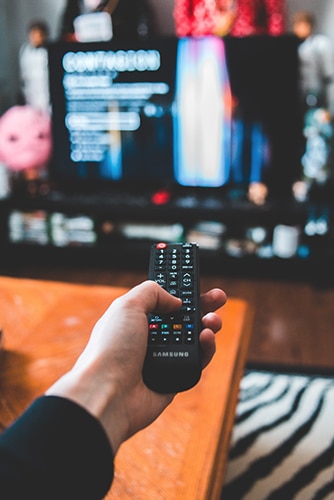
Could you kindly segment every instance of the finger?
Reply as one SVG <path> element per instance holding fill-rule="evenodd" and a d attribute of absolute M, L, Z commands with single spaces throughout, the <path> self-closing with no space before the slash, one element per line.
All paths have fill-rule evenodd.
<path fill-rule="evenodd" d="M 128 307 L 138 308 L 147 314 L 150 313 L 164 313 L 178 310 L 181 306 L 181 299 L 173 296 L 155 282 L 150 280 L 148 280 L 133 288 L 122 297 L 127 300 Z"/>
<path fill-rule="evenodd" d="M 207 328 L 211 329 L 214 333 L 217 333 L 222 327 L 222 321 L 221 317 L 217 314 L 212 312 L 210 312 L 202 318 L 202 322 L 203 328 Z"/>
<path fill-rule="evenodd" d="M 201 295 L 201 307 L 203 315 L 205 315 L 210 312 L 214 311 L 221 307 L 226 303 L 227 299 L 226 293 L 222 290 L 218 288 L 215 288 Z"/>
<path fill-rule="evenodd" d="M 216 351 L 215 335 L 211 329 L 206 328 L 201 331 L 200 336 L 200 343 L 202 351 L 202 368 L 205 368 L 209 363 L 214 355 Z"/>

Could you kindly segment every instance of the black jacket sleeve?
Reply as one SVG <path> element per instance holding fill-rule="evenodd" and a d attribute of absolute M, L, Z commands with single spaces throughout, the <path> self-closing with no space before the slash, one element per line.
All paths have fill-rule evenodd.
<path fill-rule="evenodd" d="M 110 488 L 113 477 L 113 452 L 104 430 L 98 421 L 83 408 L 67 399 L 51 396 L 44 396 L 37 399 L 0 437 L 0 498 L 4 500 L 18 500 L 24 498 L 30 498 L 36 500 L 68 500 L 78 499 L 97 500 L 103 498 Z"/>

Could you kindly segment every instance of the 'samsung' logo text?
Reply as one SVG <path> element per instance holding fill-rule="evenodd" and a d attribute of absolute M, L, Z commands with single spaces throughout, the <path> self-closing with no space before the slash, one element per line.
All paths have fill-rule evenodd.
<path fill-rule="evenodd" d="M 186 351 L 184 353 L 183 351 L 177 352 L 170 352 L 166 351 L 168 352 L 153 352 L 153 357 L 172 358 L 176 358 L 185 357 L 185 358 L 189 357 L 190 353 Z"/>

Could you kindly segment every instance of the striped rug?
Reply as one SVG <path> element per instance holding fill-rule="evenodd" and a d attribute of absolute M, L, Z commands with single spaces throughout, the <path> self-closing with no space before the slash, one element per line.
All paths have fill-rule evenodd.
<path fill-rule="evenodd" d="M 307 500 L 334 499 L 334 378 L 251 370 L 246 372 L 242 379 L 235 423 L 232 435 L 225 485 L 222 494 L 222 500 Z"/>

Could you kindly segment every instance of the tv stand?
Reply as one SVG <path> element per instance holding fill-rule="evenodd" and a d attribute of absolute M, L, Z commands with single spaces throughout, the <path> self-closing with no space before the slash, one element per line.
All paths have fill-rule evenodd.
<path fill-rule="evenodd" d="M 304 229 L 311 211 L 307 203 L 298 203 L 293 200 L 271 200 L 261 206 L 254 205 L 241 196 L 228 196 L 224 191 L 191 189 L 168 191 L 168 198 L 162 203 L 154 203 L 154 190 L 144 192 L 120 189 L 92 194 L 84 194 L 54 190 L 45 196 L 23 197 L 12 196 L 0 202 L 1 234 L 1 254 L 5 265 L 24 259 L 36 263 L 45 262 L 61 264 L 135 268 L 146 269 L 152 241 L 197 241 L 201 249 L 201 271 L 247 276 L 307 279 L 318 282 L 332 282 L 331 270 L 334 257 L 334 245 L 331 226 L 325 235 L 306 235 Z M 274 254 L 272 242 L 274 228 L 280 224 L 299 227 L 300 233 L 297 252 L 290 258 L 281 258 Z"/>

